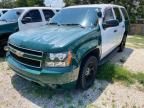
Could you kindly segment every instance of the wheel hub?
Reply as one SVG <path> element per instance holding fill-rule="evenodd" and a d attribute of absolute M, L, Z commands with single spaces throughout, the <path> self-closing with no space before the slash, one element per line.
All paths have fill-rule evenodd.
<path fill-rule="evenodd" d="M 85 76 L 89 76 L 91 71 L 90 67 L 89 69 L 88 67 L 85 73 Z"/>

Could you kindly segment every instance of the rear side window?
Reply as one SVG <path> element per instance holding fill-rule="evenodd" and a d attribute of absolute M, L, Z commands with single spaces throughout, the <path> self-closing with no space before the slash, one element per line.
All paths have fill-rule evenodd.
<path fill-rule="evenodd" d="M 56 12 L 59 12 L 61 10 L 56 10 Z"/>
<path fill-rule="evenodd" d="M 120 22 L 122 22 L 122 18 L 119 8 L 114 8 L 115 16 L 116 14 L 116 19 Z"/>
<path fill-rule="evenodd" d="M 104 17 L 103 21 L 105 22 L 106 21 L 113 20 L 114 18 L 113 13 L 111 8 L 107 9 L 106 9 L 104 13 Z"/>
<path fill-rule="evenodd" d="M 121 8 L 121 10 L 124 16 L 125 20 L 129 20 L 128 14 L 126 10 L 123 8 Z"/>
<path fill-rule="evenodd" d="M 47 9 L 43 10 L 43 11 L 46 21 L 50 21 L 48 20 L 53 17 L 55 14 L 52 10 L 45 10 Z"/>
<path fill-rule="evenodd" d="M 3 14 L 7 12 L 7 10 L 3 11 L 2 10 Z"/>
<path fill-rule="evenodd" d="M 41 14 L 40 14 L 39 10 L 32 10 L 28 12 L 24 17 L 24 18 L 29 17 L 31 18 L 31 23 L 34 22 L 42 22 Z"/>

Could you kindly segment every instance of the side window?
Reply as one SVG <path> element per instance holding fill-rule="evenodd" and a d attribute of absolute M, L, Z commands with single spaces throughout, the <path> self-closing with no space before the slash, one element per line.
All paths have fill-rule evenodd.
<path fill-rule="evenodd" d="M 47 9 L 43 10 L 43 11 L 46 21 L 50 21 L 48 20 L 53 17 L 55 14 L 52 10 L 45 10 Z"/>
<path fill-rule="evenodd" d="M 114 19 L 114 18 L 113 14 L 112 9 L 108 8 L 110 9 L 106 9 L 104 13 L 104 17 L 103 22 L 104 22 Z"/>
<path fill-rule="evenodd" d="M 29 23 L 36 22 L 42 22 L 41 14 L 40 14 L 39 10 L 32 10 L 30 11 L 25 15 L 23 19 L 27 18 L 31 18 L 31 22 Z"/>
<path fill-rule="evenodd" d="M 61 10 L 56 10 L 56 12 L 59 12 Z"/>
<path fill-rule="evenodd" d="M 125 20 L 129 20 L 128 14 L 124 8 L 121 8 L 121 10 L 124 16 Z"/>
<path fill-rule="evenodd" d="M 122 22 L 122 18 L 119 8 L 113 8 L 116 16 L 116 19 L 120 22 Z"/>

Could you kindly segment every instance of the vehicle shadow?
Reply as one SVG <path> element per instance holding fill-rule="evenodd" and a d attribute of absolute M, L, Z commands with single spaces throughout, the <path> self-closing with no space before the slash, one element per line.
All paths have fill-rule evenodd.
<path fill-rule="evenodd" d="M 5 58 L 4 57 L 0 57 L 0 63 L 3 62 L 5 62 Z"/>
<path fill-rule="evenodd" d="M 14 75 L 11 80 L 13 86 L 22 96 L 30 101 L 36 105 L 40 107 L 51 108 L 57 108 L 62 107 L 66 108 L 71 107 L 77 107 L 84 108 L 88 105 L 98 101 L 98 100 L 103 93 L 111 82 L 104 81 L 100 80 L 96 80 L 94 85 L 89 89 L 85 91 L 77 90 L 65 90 L 61 91 L 53 90 L 47 87 L 42 87 L 37 84 L 28 81 L 22 78 L 17 75 Z M 119 53 L 115 52 L 112 54 L 112 58 L 113 57 L 111 61 L 114 63 L 119 63 L 121 58 L 124 56 L 126 61 L 132 53 L 133 51 L 133 50 L 129 48 L 126 48 L 123 53 Z M 114 68 L 113 70 L 115 70 Z"/>
<path fill-rule="evenodd" d="M 84 108 L 88 105 L 93 103 L 94 102 L 100 97 L 103 92 L 107 87 L 109 84 L 109 82 L 105 81 L 96 80 L 94 85 L 89 89 L 85 91 L 77 90 L 76 89 L 70 90 L 64 90 L 60 91 L 56 90 L 53 90 L 48 87 L 42 87 L 39 85 L 32 82 L 30 82 L 22 78 L 17 75 L 14 75 L 12 78 L 12 84 L 15 89 L 25 98 L 32 102 L 34 104 L 38 106 L 38 107 L 53 108 L 57 108 L 62 107 L 66 108 L 71 107 L 79 107 Z"/>
<path fill-rule="evenodd" d="M 111 63 L 120 65 L 124 65 L 124 64 L 128 59 L 130 57 L 134 50 L 131 48 L 125 48 L 123 52 L 117 53 L 116 51 L 115 55 L 114 53 L 110 60 Z"/>

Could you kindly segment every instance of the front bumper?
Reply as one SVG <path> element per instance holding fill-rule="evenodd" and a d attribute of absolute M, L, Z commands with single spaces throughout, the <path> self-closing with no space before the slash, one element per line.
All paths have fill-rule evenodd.
<path fill-rule="evenodd" d="M 30 67 L 25 66 L 16 61 L 14 58 L 7 54 L 7 60 L 9 65 L 16 73 L 17 74 L 22 77 L 30 81 L 36 82 L 37 83 L 43 86 L 47 86 L 47 85 L 51 87 L 56 88 L 58 86 L 62 86 L 66 85 L 68 87 L 77 85 L 76 84 L 76 80 L 77 82 L 79 72 L 79 68 L 74 67 L 60 68 L 51 68 L 37 69 Z"/>

